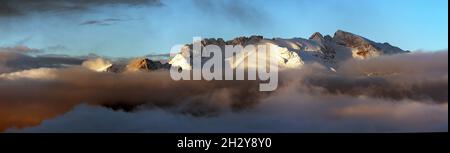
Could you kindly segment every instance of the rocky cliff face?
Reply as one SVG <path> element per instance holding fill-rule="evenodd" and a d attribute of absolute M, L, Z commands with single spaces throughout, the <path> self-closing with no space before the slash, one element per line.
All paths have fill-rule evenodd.
<path fill-rule="evenodd" d="M 126 71 L 151 71 L 161 69 L 169 69 L 170 67 L 170 65 L 166 63 L 167 64 L 163 64 L 159 61 L 153 61 L 146 58 L 138 58 L 130 61 L 126 67 Z"/>
<path fill-rule="evenodd" d="M 146 58 L 137 58 L 129 61 L 128 64 L 124 64 L 116 63 L 106 68 L 106 72 L 120 73 L 123 72 L 133 72 L 142 71 L 146 72 L 151 71 L 162 69 L 170 69 L 170 66 L 172 66 L 168 63 L 164 63 L 164 64 L 159 61 L 156 61 L 150 60 Z"/>
<path fill-rule="evenodd" d="M 331 39 L 337 44 L 351 48 L 352 48 L 352 53 L 353 57 L 360 58 L 376 57 L 377 56 L 389 54 L 403 53 L 408 51 L 401 50 L 400 48 L 393 46 L 388 43 L 379 43 L 375 42 L 363 37 L 347 32 L 340 30 L 339 30 L 333 35 L 335 36 Z"/>

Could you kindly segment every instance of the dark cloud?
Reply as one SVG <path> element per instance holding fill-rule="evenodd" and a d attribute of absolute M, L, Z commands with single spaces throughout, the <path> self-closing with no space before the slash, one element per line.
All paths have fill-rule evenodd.
<path fill-rule="evenodd" d="M 107 73 L 99 73 L 80 68 L 69 68 L 53 71 L 47 76 L 41 76 L 42 80 L 25 79 L 9 80 L 0 80 L 0 96 L 2 97 L 0 101 L 1 110 L 0 127 L 5 128 L 9 126 L 9 123 L 18 123 L 17 126 L 24 126 L 27 124 L 20 120 L 26 118 L 32 118 L 39 120 L 58 115 L 81 103 L 106 106 L 113 108 L 123 109 L 129 107 L 133 108 L 133 106 L 170 108 L 177 112 L 189 114 L 197 116 L 213 115 L 227 109 L 243 109 L 257 103 L 260 95 L 257 91 L 257 82 L 230 81 L 213 83 L 202 81 L 184 81 L 178 82 L 171 80 L 168 71 L 144 73 L 121 74 Z M 28 77 L 32 74 L 43 74 L 39 71 L 47 69 L 36 69 L 34 73 L 23 73 Z M 8 78 L 15 77 L 20 77 L 21 73 L 14 73 Z M 26 110 L 33 111 L 28 113 L 19 113 Z M 11 120 L 12 117 L 17 117 L 18 121 Z M 33 106 L 29 110 L 27 106 Z"/>
<path fill-rule="evenodd" d="M 109 25 L 116 24 L 120 22 L 129 21 L 136 20 L 134 19 L 127 19 L 111 18 L 105 18 L 107 19 L 97 20 L 91 20 L 85 21 L 79 24 L 80 25 Z"/>
<path fill-rule="evenodd" d="M 47 55 L 31 56 L 23 53 L 27 49 L 8 49 L 0 50 L 0 74 L 3 73 L 23 70 L 35 68 L 46 67 L 56 68 L 60 67 L 64 67 L 68 65 L 79 65 L 86 59 L 81 57 L 73 57 L 58 55 Z"/>
<path fill-rule="evenodd" d="M 161 109 L 142 110 L 132 113 L 111 110 L 103 107 L 82 105 L 76 107 L 71 111 L 60 116 L 45 121 L 38 126 L 21 129 L 11 128 L 7 132 L 124 132 L 234 132 L 243 132 L 247 133 L 260 132 L 347 132 L 425 132 L 448 131 L 448 104 L 432 105 L 408 101 L 400 101 L 396 103 L 374 99 L 359 100 L 351 97 L 339 96 L 322 98 L 306 94 L 285 92 L 261 103 L 253 108 L 243 112 L 223 112 L 220 116 L 202 117 L 195 117 L 174 113 Z"/>
<path fill-rule="evenodd" d="M 54 45 L 52 46 L 46 47 L 45 50 L 48 51 L 64 51 L 69 49 L 65 46 L 63 45 Z"/>
<path fill-rule="evenodd" d="M 81 104 L 91 105 L 98 110 L 84 112 L 89 116 L 96 118 L 100 117 L 109 118 L 113 115 L 115 120 L 106 121 L 99 119 L 93 122 L 72 119 L 80 116 L 79 109 L 43 124 L 40 130 L 57 126 L 61 130 L 67 129 L 78 130 L 60 126 L 76 124 L 75 129 L 98 132 L 108 132 L 107 125 L 123 125 L 119 132 L 127 132 L 138 129 L 145 132 L 279 132 L 403 132 L 426 131 L 446 131 L 448 126 L 448 55 L 446 51 L 436 53 L 414 53 L 345 62 L 337 68 L 337 73 L 332 72 L 322 66 L 314 64 L 306 65 L 301 69 L 280 71 L 279 88 L 273 92 L 258 92 L 258 81 L 174 81 L 170 79 L 168 71 L 139 72 L 135 73 L 98 73 L 77 66 L 68 68 L 50 69 L 37 69 L 1 74 L 0 87 L 0 129 L 29 127 L 38 125 L 44 120 L 56 117 L 69 111 Z M 131 119 L 143 118 L 148 119 L 149 124 L 136 125 Z M 84 129 L 87 127 L 106 127 L 102 128 Z M 64 124 L 67 120 L 71 120 L 74 123 Z M 128 113 L 112 110 L 124 110 Z M 121 121 L 120 118 L 129 118 Z M 126 127 L 134 125 L 138 127 Z"/>
<path fill-rule="evenodd" d="M 235 112 L 223 112 L 218 116 L 197 117 L 175 113 L 162 109 L 146 109 L 131 113 L 120 111 L 114 111 L 110 109 L 98 106 L 81 105 L 62 115 L 45 121 L 38 126 L 21 129 L 12 127 L 8 132 L 107 132 L 165 132 L 169 133 L 178 132 L 232 132 L 255 133 L 266 132 L 270 133 L 279 132 L 323 132 L 328 133 L 343 132 L 347 133 L 358 132 L 441 132 L 448 131 L 448 104 L 434 105 L 411 101 L 401 101 L 393 102 L 370 98 L 360 99 L 352 97 L 327 95 L 323 96 L 317 96 L 295 92 L 281 92 L 268 99 L 263 101 L 258 105 L 245 111 Z"/>
<path fill-rule="evenodd" d="M 0 1 L 0 16 L 12 16 L 21 15 L 21 12 L 15 8 L 14 8 L 10 6 L 6 3 L 2 1 Z"/>
<path fill-rule="evenodd" d="M 47 12 L 58 13 L 63 12 L 84 11 L 92 9 L 95 9 L 95 7 L 106 6 L 115 6 L 119 5 L 136 6 L 162 6 L 163 4 L 158 0 L 38 0 L 40 1 L 32 0 L 0 0 L 0 16 L 10 16 L 25 15 L 31 13 Z"/>
<path fill-rule="evenodd" d="M 79 24 L 81 25 L 93 25 L 106 24 L 106 23 L 101 20 L 88 20 L 90 21 L 86 21 L 82 23 Z"/>
<path fill-rule="evenodd" d="M 23 53 L 23 54 L 28 53 L 36 53 L 41 52 L 41 50 L 27 47 L 28 46 L 20 45 L 15 45 L 17 46 L 9 47 L 0 47 L 0 52 L 8 52 Z"/>

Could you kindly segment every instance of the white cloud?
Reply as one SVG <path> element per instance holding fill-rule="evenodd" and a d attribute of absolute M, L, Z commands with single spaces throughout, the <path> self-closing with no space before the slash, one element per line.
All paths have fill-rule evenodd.
<path fill-rule="evenodd" d="M 45 80 L 51 80 L 57 77 L 58 76 L 54 73 L 58 70 L 57 69 L 51 68 L 38 68 L 36 69 L 24 70 L 22 71 L 7 73 L 0 74 L 0 79 L 15 80 L 22 79 L 26 79 Z"/>
<path fill-rule="evenodd" d="M 110 61 L 109 61 L 105 59 L 99 58 L 95 58 L 97 59 L 91 59 L 83 62 L 82 65 L 82 66 L 92 70 L 94 71 L 101 72 L 106 71 L 107 68 L 113 65 L 112 64 Z"/>

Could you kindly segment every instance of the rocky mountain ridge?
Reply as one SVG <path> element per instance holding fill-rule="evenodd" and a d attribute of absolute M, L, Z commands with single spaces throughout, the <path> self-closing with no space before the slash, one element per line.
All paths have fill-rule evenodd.
<path fill-rule="evenodd" d="M 289 39 L 277 38 L 268 39 L 261 36 L 256 35 L 248 37 L 239 37 L 226 41 L 221 38 L 209 38 L 201 40 L 201 46 L 204 47 L 208 45 L 219 45 L 224 51 L 225 45 L 240 45 L 244 46 L 251 45 L 268 45 L 271 47 L 270 56 L 279 60 L 279 66 L 282 68 L 301 68 L 304 63 L 319 63 L 331 68 L 336 67 L 339 62 L 349 59 L 365 59 L 385 55 L 389 55 L 410 52 L 401 49 L 388 43 L 379 43 L 349 32 L 337 30 L 333 36 L 327 35 L 324 36 L 318 32 L 313 33 L 308 39 L 300 38 L 293 38 Z M 172 66 L 179 67 L 183 69 L 192 69 L 192 52 L 193 44 L 186 44 L 179 52 L 166 63 L 160 61 L 156 61 L 145 58 L 137 58 L 129 61 L 128 64 L 112 64 L 101 71 L 114 72 L 145 71 L 152 71 L 162 69 L 168 69 Z M 234 55 L 233 57 L 241 60 L 236 60 L 232 65 L 233 69 L 239 66 L 249 55 Z M 232 57 L 225 57 L 223 53 L 224 61 Z M 202 57 L 202 62 L 210 59 Z"/>

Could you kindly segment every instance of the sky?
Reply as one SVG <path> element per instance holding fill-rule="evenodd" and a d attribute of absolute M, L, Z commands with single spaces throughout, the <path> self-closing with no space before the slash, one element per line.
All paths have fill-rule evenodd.
<path fill-rule="evenodd" d="M 41 51 L 46 54 L 83 55 L 94 54 L 111 57 L 131 57 L 147 55 L 168 53 L 173 45 L 191 43 L 194 37 L 231 39 L 240 36 L 261 35 L 268 38 L 276 37 L 287 38 L 301 37 L 308 38 L 313 32 L 320 32 L 325 35 L 333 35 L 336 30 L 340 29 L 357 34 L 378 42 L 388 42 L 405 50 L 415 51 L 420 50 L 432 51 L 448 49 L 448 0 L 339 0 L 247 0 L 243 1 L 233 0 L 127 0 L 117 0 L 113 1 L 99 0 L 64 0 L 60 1 L 50 0 L 42 0 L 38 2 L 30 0 L 0 0 L 0 47 L 26 46 Z"/>

